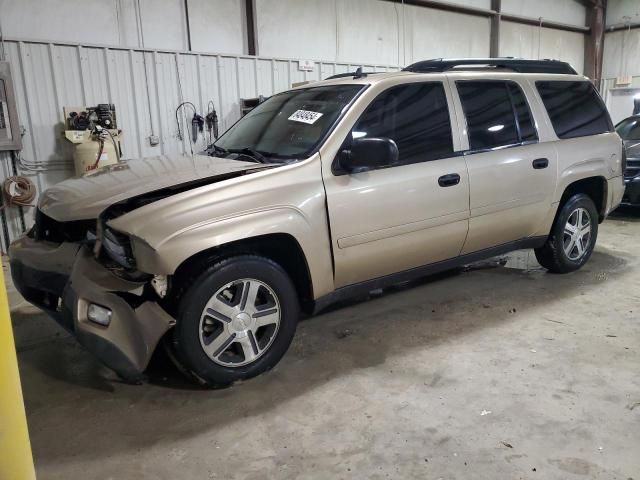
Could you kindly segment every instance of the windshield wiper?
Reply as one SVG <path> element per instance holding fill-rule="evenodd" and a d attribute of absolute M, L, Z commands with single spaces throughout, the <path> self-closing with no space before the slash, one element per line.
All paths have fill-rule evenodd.
<path fill-rule="evenodd" d="M 229 152 L 228 150 L 224 148 L 214 144 L 212 144 L 211 147 L 213 147 L 214 153 L 228 154 Z"/>
<path fill-rule="evenodd" d="M 214 144 L 212 144 L 213 152 L 214 154 L 218 154 L 227 155 L 231 153 L 238 154 L 251 158 L 255 162 L 264 164 L 268 164 L 273 163 L 267 159 L 265 155 L 256 150 L 249 147 L 228 149 L 222 147 Z"/>
<path fill-rule="evenodd" d="M 270 163 L 264 155 L 257 151 L 249 147 L 234 149 L 226 149 L 226 153 L 232 153 L 241 154 L 248 157 L 253 158 L 256 162 L 265 164 L 266 163 Z M 217 147 L 220 148 L 222 147 Z"/>

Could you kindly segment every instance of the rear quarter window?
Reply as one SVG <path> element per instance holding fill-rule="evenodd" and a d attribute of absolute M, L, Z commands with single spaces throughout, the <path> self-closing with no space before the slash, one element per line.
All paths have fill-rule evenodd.
<path fill-rule="evenodd" d="M 602 100 L 591 83 L 587 81 L 537 81 L 536 86 L 549 116 L 555 132 L 559 139 L 564 139 L 594 135 L 613 131 L 613 126 L 610 117 Z"/>

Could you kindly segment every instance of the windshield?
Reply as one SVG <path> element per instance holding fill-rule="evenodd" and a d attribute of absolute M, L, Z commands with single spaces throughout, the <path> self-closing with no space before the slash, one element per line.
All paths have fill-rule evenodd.
<path fill-rule="evenodd" d="M 230 152 L 239 152 L 254 157 L 259 156 L 268 160 L 272 157 L 281 158 L 304 158 L 309 156 L 329 131 L 345 108 L 364 86 L 360 85 L 335 85 L 289 91 L 272 96 L 247 114 L 214 143 L 216 156 Z"/>
<path fill-rule="evenodd" d="M 623 140 L 640 140 L 640 117 L 631 117 L 626 119 L 619 123 L 616 127 L 617 132 Z"/>

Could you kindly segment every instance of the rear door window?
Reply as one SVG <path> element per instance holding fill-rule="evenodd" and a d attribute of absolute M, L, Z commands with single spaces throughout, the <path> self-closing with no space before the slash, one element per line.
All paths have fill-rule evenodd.
<path fill-rule="evenodd" d="M 613 127 L 609 115 L 603 102 L 591 83 L 587 81 L 537 81 L 536 86 L 549 116 L 556 134 L 561 139 L 565 139 L 598 134 L 613 131 Z"/>
<path fill-rule="evenodd" d="M 519 143 L 518 131 L 507 82 L 497 81 L 458 81 L 456 83 L 463 109 L 466 118 L 470 150 L 482 150 Z"/>
<path fill-rule="evenodd" d="M 530 109 L 525 96 L 519 85 L 510 81 L 508 84 L 514 108 L 516 113 L 521 142 L 532 142 L 538 140 L 537 132 Z"/>

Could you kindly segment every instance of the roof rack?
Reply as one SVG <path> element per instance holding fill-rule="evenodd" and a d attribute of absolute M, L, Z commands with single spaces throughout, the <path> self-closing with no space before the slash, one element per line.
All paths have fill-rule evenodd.
<path fill-rule="evenodd" d="M 341 78 L 352 77 L 355 79 L 367 77 L 368 75 L 378 73 L 385 73 L 383 72 L 363 72 L 362 67 L 358 67 L 355 72 L 349 72 L 337 74 L 328 77 L 324 80 L 336 79 Z"/>
<path fill-rule="evenodd" d="M 520 73 L 541 73 L 577 75 L 577 72 L 573 69 L 569 63 L 556 60 L 545 59 L 543 60 L 533 60 L 510 57 L 503 57 L 499 58 L 483 58 L 435 59 L 417 62 L 402 70 L 417 73 L 431 73 L 448 71 L 457 67 L 488 67 L 508 69 Z"/>

